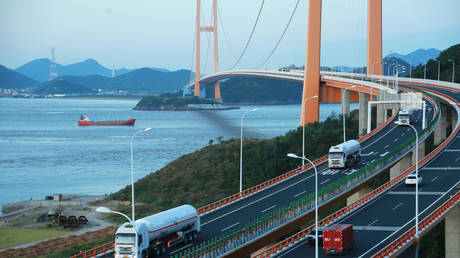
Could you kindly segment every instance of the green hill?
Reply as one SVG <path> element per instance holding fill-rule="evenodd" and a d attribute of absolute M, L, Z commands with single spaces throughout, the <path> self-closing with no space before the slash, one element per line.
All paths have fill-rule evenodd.
<path fill-rule="evenodd" d="M 208 146 L 189 154 L 183 156 L 171 162 L 163 168 L 146 176 L 135 183 L 136 210 L 139 217 L 187 203 L 196 207 L 200 207 L 238 192 L 239 186 L 239 157 L 240 139 L 234 139 L 223 141 L 215 138 Z M 289 171 L 300 165 L 301 161 L 286 157 L 287 152 L 301 154 L 302 138 L 302 129 L 290 130 L 286 135 L 264 140 L 256 139 L 245 139 L 244 144 L 243 187 L 248 188 Z M 342 120 L 333 115 L 323 122 L 310 124 L 306 128 L 306 156 L 313 160 L 326 154 L 331 146 L 342 142 Z M 358 125 L 358 112 L 354 111 L 347 120 L 347 130 L 349 139 L 357 139 Z M 109 196 L 108 200 L 131 200 L 131 187 L 128 186 L 118 192 Z M 129 212 L 129 205 L 117 208 Z M 218 143 L 212 145 L 213 141 Z"/>
<path fill-rule="evenodd" d="M 457 44 L 448 48 L 440 53 L 436 59 L 440 61 L 440 80 L 445 81 L 451 82 L 452 79 L 453 63 L 447 60 L 455 60 L 455 83 L 460 83 L 460 44 Z M 429 79 L 437 80 L 438 76 L 438 63 L 431 58 L 426 65 L 426 78 Z M 424 78 L 424 65 L 418 65 L 412 72 L 412 77 L 417 78 Z"/>
<path fill-rule="evenodd" d="M 38 82 L 23 75 L 19 73 L 0 65 L 0 88 L 11 89 L 23 89 L 34 88 L 40 85 Z"/>
<path fill-rule="evenodd" d="M 301 102 L 302 90 L 303 90 L 302 83 L 291 81 L 263 78 L 251 77 L 253 78 L 231 78 L 225 81 L 221 82 L 221 95 L 225 104 L 292 104 Z M 206 85 L 206 92 L 207 96 L 214 96 L 214 85 Z"/>
<path fill-rule="evenodd" d="M 94 92 L 90 89 L 84 86 L 77 84 L 75 84 L 59 78 L 55 80 L 43 83 L 40 88 L 39 88 L 34 92 L 37 94 L 45 95 L 52 94 L 50 95 L 57 94 L 86 94 Z"/>

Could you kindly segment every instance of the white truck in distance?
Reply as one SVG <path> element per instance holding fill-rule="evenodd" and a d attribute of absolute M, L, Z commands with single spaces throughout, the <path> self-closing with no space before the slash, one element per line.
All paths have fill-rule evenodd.
<path fill-rule="evenodd" d="M 353 162 L 359 159 L 361 155 L 361 147 L 359 142 L 355 140 L 350 140 L 335 146 L 330 147 L 329 153 L 328 162 L 330 168 L 346 168 Z"/>
<path fill-rule="evenodd" d="M 128 257 L 149 257 L 165 253 L 168 248 L 176 244 L 183 242 L 188 243 L 195 240 L 200 231 L 200 218 L 195 208 L 190 205 L 184 205 L 155 214 L 138 220 L 134 221 L 134 225 L 137 231 L 138 239 L 138 249 L 136 255 L 135 248 L 135 231 L 131 223 L 125 223 L 118 228 L 115 235 L 115 258 Z"/>
<path fill-rule="evenodd" d="M 412 123 L 412 120 L 413 110 L 400 110 L 398 114 L 398 124 L 403 125 L 408 125 Z"/>

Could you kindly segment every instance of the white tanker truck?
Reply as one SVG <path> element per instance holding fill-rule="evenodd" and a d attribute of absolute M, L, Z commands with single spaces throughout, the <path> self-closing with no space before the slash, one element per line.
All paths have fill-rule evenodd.
<path fill-rule="evenodd" d="M 138 245 L 137 256 L 135 253 L 135 231 L 131 223 L 125 223 L 118 228 L 115 235 L 115 258 L 128 257 L 149 257 L 162 254 L 166 252 L 167 248 L 182 242 L 188 243 L 195 240 L 200 231 L 200 219 L 196 209 L 190 205 L 183 205 L 178 207 L 155 214 L 135 221 L 134 225 L 137 231 L 138 239 Z"/>
<path fill-rule="evenodd" d="M 353 162 L 359 160 L 361 153 L 361 147 L 359 142 L 355 140 L 350 140 L 335 146 L 330 147 L 328 160 L 329 168 L 346 168 Z"/>

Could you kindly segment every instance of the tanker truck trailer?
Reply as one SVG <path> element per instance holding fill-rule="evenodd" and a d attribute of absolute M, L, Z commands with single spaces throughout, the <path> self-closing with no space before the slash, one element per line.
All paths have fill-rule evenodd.
<path fill-rule="evenodd" d="M 125 223 L 118 228 L 115 235 L 115 258 L 128 257 L 150 257 L 163 254 L 168 248 L 180 243 L 188 243 L 195 240 L 200 231 L 200 218 L 195 208 L 190 205 L 184 205 L 168 210 L 134 221 L 134 226 L 130 223 Z M 137 253 L 136 255 L 135 240 L 136 231 L 137 231 L 138 243 Z"/>

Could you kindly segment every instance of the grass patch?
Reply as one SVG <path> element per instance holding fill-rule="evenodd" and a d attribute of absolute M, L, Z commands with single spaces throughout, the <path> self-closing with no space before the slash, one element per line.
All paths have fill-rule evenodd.
<path fill-rule="evenodd" d="M 54 258 L 69 257 L 73 255 L 77 254 L 81 251 L 86 251 L 96 247 L 104 244 L 108 242 L 113 241 L 113 236 L 109 236 L 109 237 L 96 241 L 78 245 L 74 245 L 59 251 L 49 254 L 42 256 L 39 257 L 42 258 Z"/>
<path fill-rule="evenodd" d="M 27 229 L 2 229 L 0 232 L 0 249 L 11 247 L 19 245 L 33 242 L 46 239 L 60 236 L 69 232 L 65 231 L 55 230 Z"/>

